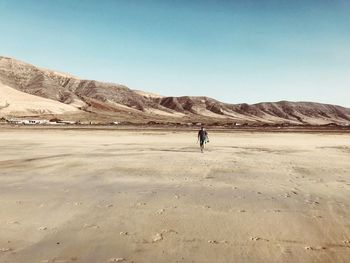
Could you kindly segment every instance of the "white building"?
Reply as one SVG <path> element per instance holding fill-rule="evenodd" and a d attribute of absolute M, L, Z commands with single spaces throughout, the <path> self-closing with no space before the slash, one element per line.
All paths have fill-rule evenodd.
<path fill-rule="evenodd" d="M 11 119 L 7 121 L 10 122 L 8 123 L 15 124 L 31 125 L 46 124 L 50 122 L 48 120 L 34 119 L 28 119 L 30 120 L 22 119 Z"/>

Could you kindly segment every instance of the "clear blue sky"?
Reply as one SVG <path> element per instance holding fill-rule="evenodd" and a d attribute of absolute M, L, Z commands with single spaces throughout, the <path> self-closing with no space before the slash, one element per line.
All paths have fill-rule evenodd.
<path fill-rule="evenodd" d="M 48 1 L 42 0 L 0 0 L 0 55 L 14 57 L 42 67 L 68 72 L 78 77 L 125 84 L 131 88 L 154 92 L 164 95 L 205 95 L 230 103 L 288 100 L 324 102 L 350 106 L 350 1 L 346 0 L 284 0 L 249 0 L 235 1 L 223 0 L 219 1 L 199 0 L 113 0 L 86 1 L 63 0 Z"/>

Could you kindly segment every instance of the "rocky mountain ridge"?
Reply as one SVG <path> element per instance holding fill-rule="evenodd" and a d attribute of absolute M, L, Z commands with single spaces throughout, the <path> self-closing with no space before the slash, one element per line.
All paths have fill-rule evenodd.
<path fill-rule="evenodd" d="M 346 125 L 350 123 L 350 109 L 340 106 L 310 102 L 293 102 L 285 101 L 250 104 L 227 104 L 208 97 L 194 97 L 190 96 L 176 97 L 166 97 L 137 90 L 133 90 L 123 85 L 90 80 L 80 79 L 71 75 L 37 67 L 15 59 L 6 57 L 0 57 L 0 116 L 13 115 L 18 116 L 49 114 L 53 115 L 69 113 L 75 118 L 114 119 L 140 123 L 153 121 L 157 122 L 180 123 L 196 122 L 209 123 L 285 124 L 298 125 L 322 125 L 331 123 Z M 16 112 L 15 106 L 20 104 L 19 95 L 10 89 L 29 94 L 37 97 L 36 106 L 31 108 L 30 99 L 21 110 Z M 40 98 L 46 99 L 42 110 L 37 110 L 40 105 Z M 47 102 L 53 100 L 56 104 Z M 53 105 L 59 109 L 53 110 Z M 12 110 L 8 111 L 10 106 Z"/>

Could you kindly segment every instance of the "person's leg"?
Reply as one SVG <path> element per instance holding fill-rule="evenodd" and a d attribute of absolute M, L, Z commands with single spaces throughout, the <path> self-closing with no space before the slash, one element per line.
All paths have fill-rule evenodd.
<path fill-rule="evenodd" d="M 202 139 L 200 142 L 200 146 L 201 152 L 204 152 L 204 142 Z"/>

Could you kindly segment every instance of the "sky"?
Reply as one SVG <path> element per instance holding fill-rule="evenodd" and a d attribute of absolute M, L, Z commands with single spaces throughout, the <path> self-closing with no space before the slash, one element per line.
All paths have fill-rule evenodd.
<path fill-rule="evenodd" d="M 152 92 L 167 96 L 206 96 L 230 103 L 251 103 L 286 100 L 295 101 L 310 101 L 335 104 L 350 107 L 350 0 L 244 0 L 240 1 L 218 0 L 108 0 L 91 1 L 57 0 L 53 1 L 39 0 L 0 0 L 0 55 L 16 58 L 38 66 L 73 74 L 81 78 L 124 84 L 131 88 Z"/>

